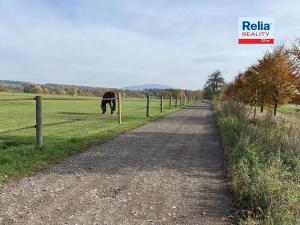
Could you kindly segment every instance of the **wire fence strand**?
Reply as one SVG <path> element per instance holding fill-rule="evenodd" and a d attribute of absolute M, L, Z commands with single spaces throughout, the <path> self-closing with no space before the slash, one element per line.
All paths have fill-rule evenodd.
<path fill-rule="evenodd" d="M 43 100 L 59 101 L 97 101 L 102 99 L 100 98 L 43 98 Z"/>
<path fill-rule="evenodd" d="M 4 131 L 1 131 L 0 134 L 5 134 L 13 132 L 21 131 L 30 129 L 35 128 L 35 125 L 34 125 L 32 126 L 31 126 L 20 128 L 13 129 Z"/>
<path fill-rule="evenodd" d="M 35 98 L 18 98 L 10 99 L 12 98 L 8 99 L 2 98 L 4 99 L 0 99 L 0 103 L 2 101 L 22 101 L 31 100 L 35 100 Z"/>
<path fill-rule="evenodd" d="M 52 123 L 48 123 L 47 125 L 47 123 L 43 124 L 43 127 L 55 126 L 58 125 L 70 123 L 85 121 L 96 118 L 100 116 L 100 113 L 99 115 L 88 118 L 84 118 L 80 119 L 81 118 L 75 119 L 64 121 Z"/>

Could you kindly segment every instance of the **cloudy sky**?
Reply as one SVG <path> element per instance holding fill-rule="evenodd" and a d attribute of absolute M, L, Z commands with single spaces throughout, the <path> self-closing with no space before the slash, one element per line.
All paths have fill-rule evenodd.
<path fill-rule="evenodd" d="M 233 80 L 234 75 L 256 61 L 269 46 L 237 45 L 238 25 L 238 17 L 261 16 L 274 18 L 276 41 L 288 42 L 293 39 L 300 36 L 300 0 L 249 1 L 231 0 L 226 1 L 214 0 L 205 1 L 195 0 L 19 0 L 0 0 L 0 79 L 18 80 L 42 83 L 59 83 L 111 87 L 122 87 L 130 85 L 149 83 L 158 83 L 180 88 L 198 89 L 202 87 L 208 75 L 213 71 L 217 69 L 221 70 L 227 81 Z"/>

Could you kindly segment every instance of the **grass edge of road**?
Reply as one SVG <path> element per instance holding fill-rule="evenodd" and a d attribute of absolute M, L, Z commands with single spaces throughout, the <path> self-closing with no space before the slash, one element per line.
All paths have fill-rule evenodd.
<path fill-rule="evenodd" d="M 181 107 L 179 107 L 150 117 L 146 117 L 140 120 L 129 123 L 124 123 L 118 126 L 115 126 L 111 128 L 105 129 L 105 131 L 98 135 L 89 136 L 88 138 L 71 138 L 67 141 L 63 142 L 64 146 L 52 146 L 50 148 L 46 146 L 37 150 L 33 145 L 26 146 L 22 150 L 24 156 L 20 155 L 20 159 L 13 168 L 7 167 L 0 173 L 0 184 L 14 181 L 30 175 L 42 169 L 49 164 L 56 163 L 64 159 L 69 156 L 82 152 L 95 145 L 102 144 L 128 131 L 136 128 L 148 123 L 164 117 L 181 110 Z M 53 150 L 54 147 L 58 149 Z"/>
<path fill-rule="evenodd" d="M 237 109 L 232 107 L 231 111 L 236 113 L 229 113 L 216 102 L 212 102 L 222 139 L 222 148 L 227 159 L 227 173 L 230 189 L 232 193 L 236 207 L 235 220 L 237 224 L 241 224 L 248 225 L 252 224 L 267 225 L 290 225 L 299 223 L 300 200 L 300 165 L 299 148 L 296 135 L 291 128 L 284 124 L 267 124 L 271 122 L 266 119 L 256 123 L 243 119 L 238 116 L 242 113 Z"/>

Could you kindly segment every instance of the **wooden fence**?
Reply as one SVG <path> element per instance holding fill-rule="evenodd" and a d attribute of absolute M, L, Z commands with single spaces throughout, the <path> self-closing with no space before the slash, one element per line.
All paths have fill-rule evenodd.
<path fill-rule="evenodd" d="M 54 98 L 47 98 L 43 99 L 42 96 L 36 96 L 33 98 L 29 98 L 7 99 L 0 99 L 0 101 L 18 101 L 31 100 L 35 100 L 35 125 L 3 131 L 0 134 L 5 134 L 13 132 L 21 131 L 35 128 L 36 144 L 37 149 L 43 147 L 43 127 L 54 126 L 58 125 L 63 124 L 86 120 L 87 119 L 75 119 L 71 120 L 47 124 L 43 123 L 43 112 L 42 101 L 45 100 L 86 100 L 83 98 L 76 99 Z M 170 110 L 172 107 L 172 100 L 173 100 L 175 108 L 184 106 L 187 102 L 187 104 L 194 103 L 200 99 L 189 97 L 173 97 L 169 96 L 168 101 L 168 106 Z M 159 99 L 160 103 L 160 112 L 164 112 L 164 106 L 163 102 L 164 100 L 163 96 L 159 97 L 152 97 L 148 95 L 145 99 L 146 101 L 146 117 L 150 117 L 151 103 L 151 99 Z M 121 124 L 122 122 L 122 100 L 121 93 L 119 93 L 117 98 L 106 98 L 106 100 L 117 100 L 117 107 L 118 123 Z"/>

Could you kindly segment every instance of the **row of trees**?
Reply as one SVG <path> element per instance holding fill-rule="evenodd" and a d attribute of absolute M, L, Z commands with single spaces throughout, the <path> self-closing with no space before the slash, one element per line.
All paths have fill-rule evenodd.
<path fill-rule="evenodd" d="M 31 83 L 19 82 L 11 82 L 5 81 L 7 82 L 0 82 L 0 92 L 26 93 L 42 94 L 46 95 L 49 94 L 58 95 L 81 96 L 101 96 L 107 91 L 112 89 L 104 88 L 89 87 L 72 85 L 49 84 L 44 85 Z M 144 93 L 140 91 L 128 90 L 123 90 L 124 96 L 129 97 L 144 97 Z M 118 91 L 116 88 L 112 90 Z"/>
<path fill-rule="evenodd" d="M 106 91 L 111 90 L 117 92 L 121 91 L 123 97 L 139 97 L 141 98 L 147 95 L 155 96 L 157 97 L 162 96 L 166 98 L 170 96 L 174 97 L 179 96 L 183 97 L 185 96 L 190 97 L 192 96 L 197 97 L 201 97 L 202 93 L 201 91 L 195 91 L 175 89 L 169 88 L 171 89 L 146 89 L 141 91 L 133 90 L 127 90 L 100 88 L 71 85 L 51 84 L 47 84 L 43 85 L 30 83 L 20 82 L 12 82 L 6 81 L 6 83 L 0 83 L 0 92 L 12 92 L 27 93 L 42 94 L 46 95 L 51 94 L 58 95 L 81 96 L 102 96 Z"/>
<path fill-rule="evenodd" d="M 278 46 L 274 47 L 272 51 L 267 51 L 262 58 L 260 58 L 257 62 L 242 73 L 238 74 L 233 82 L 228 84 L 222 93 L 222 98 L 225 99 L 232 98 L 237 101 L 254 106 L 259 105 L 262 113 L 265 106 L 272 107 L 274 108 L 274 114 L 275 116 L 279 105 L 289 103 L 300 104 L 300 39 L 294 42 L 293 46 L 289 48 L 282 44 Z"/>
<path fill-rule="evenodd" d="M 146 95 L 155 96 L 157 97 L 162 96 L 165 98 L 169 98 L 169 96 L 174 97 L 172 98 L 179 97 L 194 97 L 201 98 L 202 96 L 202 91 L 200 90 L 193 91 L 191 90 L 185 90 L 170 88 L 168 89 L 147 89 L 143 90 L 143 93 Z"/>

